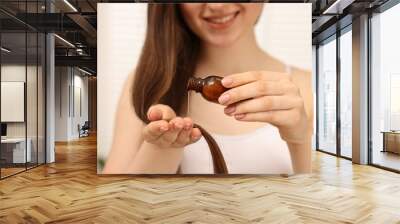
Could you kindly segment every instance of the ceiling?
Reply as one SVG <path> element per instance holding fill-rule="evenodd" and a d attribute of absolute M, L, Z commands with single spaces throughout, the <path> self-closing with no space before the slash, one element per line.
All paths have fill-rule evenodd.
<path fill-rule="evenodd" d="M 53 32 L 57 35 L 55 39 L 55 43 L 56 65 L 78 66 L 96 74 L 97 40 L 96 30 L 97 28 L 96 6 L 98 1 L 92 0 L 70 0 L 66 1 L 62 0 L 44 0 L 0 0 L 0 18 L 2 34 L 2 45 L 13 51 L 6 54 L 2 52 L 3 60 L 16 62 L 24 59 L 26 54 L 28 59 L 33 58 L 37 50 L 36 46 L 28 42 L 34 35 L 27 34 L 28 44 L 25 43 L 25 31 L 36 33 Z"/>

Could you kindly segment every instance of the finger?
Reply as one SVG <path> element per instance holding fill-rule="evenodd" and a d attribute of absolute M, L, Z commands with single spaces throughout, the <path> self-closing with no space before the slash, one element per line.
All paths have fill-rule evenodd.
<path fill-rule="evenodd" d="M 176 140 L 178 135 L 183 128 L 183 119 L 179 117 L 175 117 L 177 118 L 173 118 L 169 123 L 170 130 L 168 132 L 164 133 L 160 140 L 163 143 L 161 144 L 169 145 L 173 144 Z"/>
<path fill-rule="evenodd" d="M 192 125 L 193 125 L 193 120 L 191 118 L 187 117 L 186 117 L 184 118 L 183 119 L 184 123 L 186 127 Z"/>
<path fill-rule="evenodd" d="M 149 123 L 144 129 L 143 136 L 144 134 L 144 139 L 149 142 L 153 142 L 157 140 L 161 135 L 169 130 L 169 125 L 167 121 L 161 120 L 159 121 L 154 121 Z"/>
<path fill-rule="evenodd" d="M 201 137 L 202 135 L 201 131 L 197 128 L 193 128 L 190 135 L 191 143 L 197 142 Z"/>
<path fill-rule="evenodd" d="M 176 117 L 176 115 L 172 108 L 166 105 L 161 104 L 157 104 L 150 107 L 147 114 L 148 118 L 150 121 L 159 120 L 166 120 L 168 121 Z"/>
<path fill-rule="evenodd" d="M 162 118 L 162 111 L 155 106 L 153 106 L 149 108 L 147 115 L 149 121 L 154 121 L 161 120 Z"/>
<path fill-rule="evenodd" d="M 224 87 L 228 88 L 232 88 L 235 87 L 259 80 L 278 81 L 282 79 L 290 79 L 289 75 L 285 73 L 281 73 L 266 71 L 248 71 L 250 72 L 238 73 L 227 76 L 221 81 Z"/>
<path fill-rule="evenodd" d="M 285 110 L 294 108 L 302 106 L 303 102 L 301 97 L 296 97 L 284 95 L 285 96 L 266 96 L 248 100 L 243 101 L 227 107 L 224 110 L 227 115 L 231 115 L 249 113 L 253 113 L 266 111 L 279 110 Z"/>
<path fill-rule="evenodd" d="M 235 103 L 244 100 L 262 96 L 269 95 L 283 95 L 287 92 L 281 82 L 272 81 L 258 80 L 253 82 L 233 88 L 225 92 L 221 95 L 219 99 L 219 103 L 223 105 L 227 105 Z"/>
<path fill-rule="evenodd" d="M 174 144 L 181 146 L 188 144 L 190 141 L 190 136 L 193 126 L 193 124 L 190 118 L 184 118 L 184 126 L 183 128 L 178 135 L 176 140 Z"/>
<path fill-rule="evenodd" d="M 242 114 L 238 114 L 234 116 L 237 120 L 241 121 L 258 122 L 265 122 L 270 123 L 276 126 L 282 126 L 294 123 L 299 119 L 300 114 L 298 112 L 297 114 L 295 110 L 282 110 L 278 111 L 272 111 L 262 112 L 252 113 Z"/>

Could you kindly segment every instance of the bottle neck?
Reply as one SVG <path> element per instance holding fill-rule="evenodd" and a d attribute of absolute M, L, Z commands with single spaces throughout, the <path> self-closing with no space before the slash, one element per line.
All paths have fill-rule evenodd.
<path fill-rule="evenodd" d="M 189 77 L 187 88 L 188 92 L 189 90 L 193 90 L 197 92 L 202 92 L 202 91 L 204 84 L 204 80 L 200 78 L 191 77 L 190 79 Z"/>

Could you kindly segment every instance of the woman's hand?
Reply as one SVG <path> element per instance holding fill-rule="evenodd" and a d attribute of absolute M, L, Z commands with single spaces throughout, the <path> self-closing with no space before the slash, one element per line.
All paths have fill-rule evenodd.
<path fill-rule="evenodd" d="M 280 134 L 283 139 L 289 143 L 298 144 L 302 144 L 311 141 L 303 99 L 298 88 L 291 80 L 290 75 L 282 73 L 278 73 L 263 71 L 248 72 L 235 74 L 226 77 L 222 80 L 222 84 L 226 87 L 231 89 L 222 94 L 219 99 L 220 104 L 226 105 L 225 112 L 228 115 L 233 116 L 240 121 L 250 121 L 267 122 L 279 128 Z"/>
<path fill-rule="evenodd" d="M 201 131 L 197 128 L 193 128 L 193 123 L 191 119 L 187 117 L 183 118 L 177 117 L 174 111 L 167 105 L 157 104 L 149 108 L 147 115 L 150 123 L 146 125 L 143 131 L 144 140 L 148 142 L 156 145 L 162 148 L 181 148 L 187 145 L 195 142 L 201 138 Z"/>

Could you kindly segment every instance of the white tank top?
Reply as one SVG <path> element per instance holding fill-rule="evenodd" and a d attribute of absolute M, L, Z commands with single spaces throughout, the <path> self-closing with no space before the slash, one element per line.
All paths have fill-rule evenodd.
<path fill-rule="evenodd" d="M 230 174 L 292 174 L 292 165 L 289 151 L 286 142 L 281 139 L 278 129 L 268 124 L 252 132 L 240 135 L 232 135 L 234 136 L 211 134 L 219 146 L 224 157 L 228 170 Z M 211 154 L 207 143 L 203 137 L 199 141 L 185 147 L 183 157 L 181 164 L 181 172 L 184 174 L 213 174 L 213 164 Z"/>
<path fill-rule="evenodd" d="M 293 172 L 291 159 L 289 150 L 285 141 L 281 139 L 278 128 L 268 124 L 252 132 L 239 135 L 221 135 L 210 133 L 218 144 L 224 157 L 228 170 L 229 174 L 292 174 Z M 211 154 L 207 143 L 203 137 L 199 141 L 185 147 L 183 157 L 181 164 L 181 174 L 213 174 L 213 164 Z M 287 71 L 290 75 L 290 67 L 287 65 Z"/>

